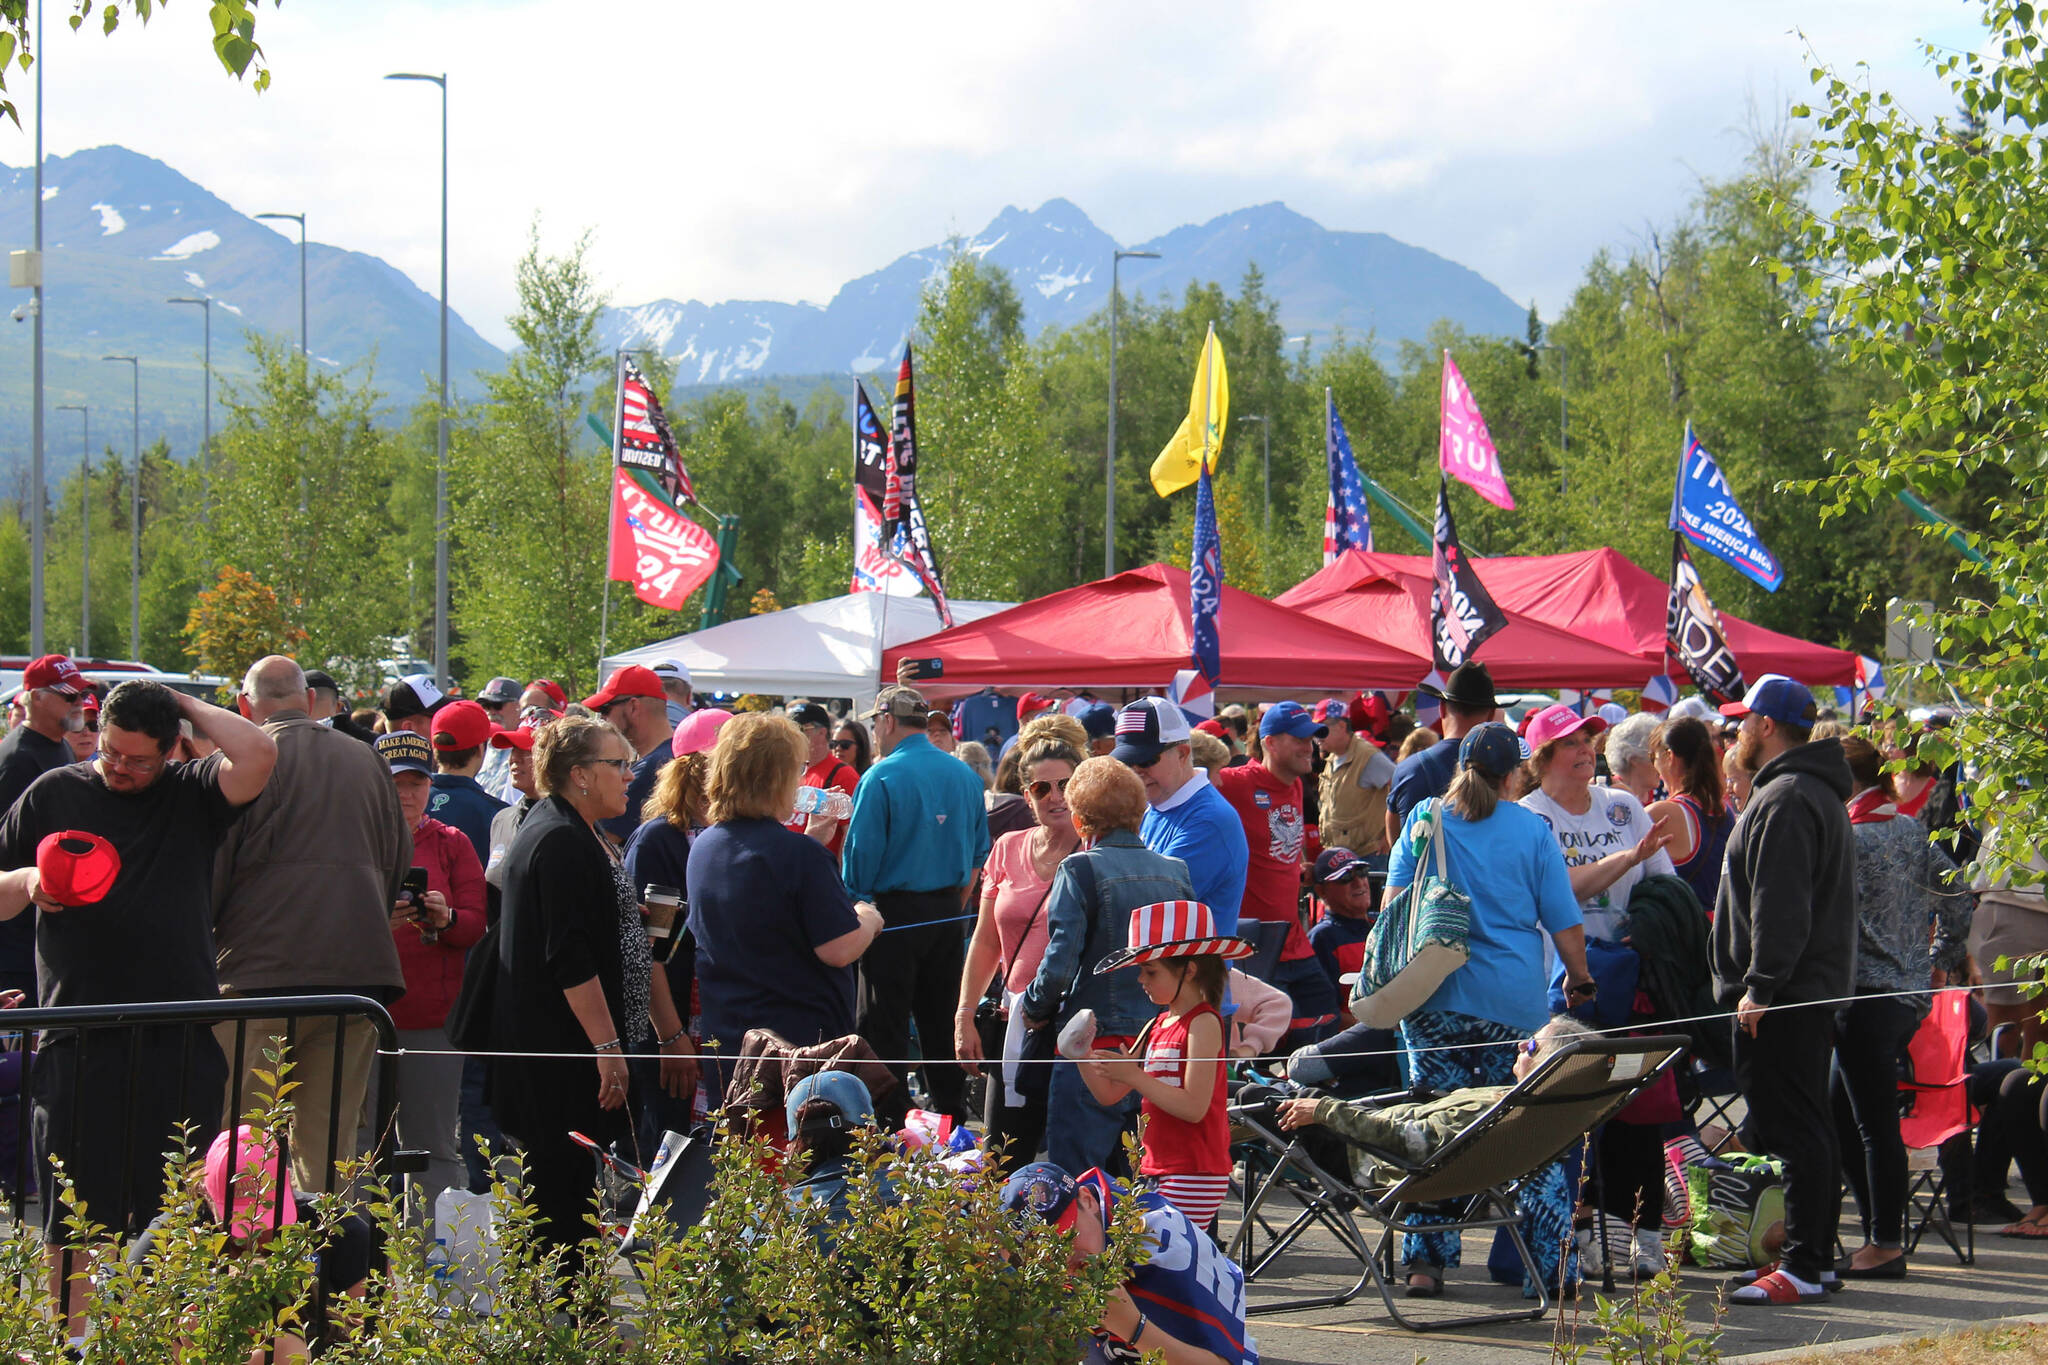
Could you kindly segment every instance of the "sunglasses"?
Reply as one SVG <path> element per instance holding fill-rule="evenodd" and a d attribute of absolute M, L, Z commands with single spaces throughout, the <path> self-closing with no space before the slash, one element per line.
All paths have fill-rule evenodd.
<path fill-rule="evenodd" d="M 629 774 L 631 767 L 631 761 L 626 759 L 612 758 L 598 758 L 590 760 L 592 766 L 604 765 L 613 767 L 621 775 Z"/>
<path fill-rule="evenodd" d="M 829 742 L 829 748 L 836 751 L 843 750 L 852 750 L 857 747 L 855 741 L 848 739 L 836 739 Z"/>
<path fill-rule="evenodd" d="M 1064 794 L 1072 778 L 1065 778 L 1058 781 L 1042 779 L 1031 782 L 1028 789 L 1033 800 L 1045 800 L 1054 790 Z"/>
<path fill-rule="evenodd" d="M 1523 1041 L 1519 1046 L 1519 1050 L 1524 1056 L 1535 1057 L 1540 1050 L 1541 1044 L 1537 1038 L 1532 1037 Z"/>

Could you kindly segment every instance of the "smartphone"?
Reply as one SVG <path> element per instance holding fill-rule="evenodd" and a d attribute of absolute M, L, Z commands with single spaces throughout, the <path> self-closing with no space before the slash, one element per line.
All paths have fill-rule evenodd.
<path fill-rule="evenodd" d="M 403 878 L 402 887 L 404 896 L 411 905 L 410 916 L 416 919 L 424 912 L 423 898 L 429 888 L 427 868 L 416 866 L 409 869 Z"/>
<path fill-rule="evenodd" d="M 940 679 L 943 675 L 943 660 L 939 658 L 927 658 L 907 660 L 906 677 L 918 681 Z"/>

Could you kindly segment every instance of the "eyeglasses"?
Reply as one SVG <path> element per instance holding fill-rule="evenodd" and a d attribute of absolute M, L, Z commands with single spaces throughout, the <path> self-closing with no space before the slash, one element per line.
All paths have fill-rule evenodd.
<path fill-rule="evenodd" d="M 1135 771 L 1147 771 L 1154 767 L 1164 755 L 1162 754 L 1150 760 L 1144 761 L 1127 761 L 1125 766 Z"/>
<path fill-rule="evenodd" d="M 1064 778 L 1055 781 L 1045 779 L 1035 780 L 1029 784 L 1029 793 L 1034 800 L 1045 800 L 1054 790 L 1064 794 L 1072 778 Z"/>
<path fill-rule="evenodd" d="M 165 757 L 161 755 L 139 758 L 131 757 L 109 749 L 101 749 L 98 756 L 100 762 L 113 769 L 141 773 L 147 773 L 153 771 L 165 762 Z"/>
<path fill-rule="evenodd" d="M 850 739 L 835 739 L 829 742 L 829 748 L 835 751 L 846 750 L 852 750 L 856 748 L 856 742 Z"/>
<path fill-rule="evenodd" d="M 603 765 L 612 767 L 622 775 L 629 774 L 631 766 L 631 761 L 626 759 L 610 758 L 600 758 L 590 760 L 591 766 Z"/>

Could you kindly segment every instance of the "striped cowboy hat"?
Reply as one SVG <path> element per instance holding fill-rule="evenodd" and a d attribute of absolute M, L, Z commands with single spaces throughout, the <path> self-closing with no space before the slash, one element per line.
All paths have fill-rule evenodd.
<path fill-rule="evenodd" d="M 1173 957 L 1215 956 L 1231 960 L 1252 956 L 1257 948 L 1243 939 L 1217 935 L 1211 908 L 1200 901 L 1174 900 L 1144 905 L 1132 910 L 1127 946 L 1104 957 L 1093 970 L 1099 974 L 1151 960 Z"/>

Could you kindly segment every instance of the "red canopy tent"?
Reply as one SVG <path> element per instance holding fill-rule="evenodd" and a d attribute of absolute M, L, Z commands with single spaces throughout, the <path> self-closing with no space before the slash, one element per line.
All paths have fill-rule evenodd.
<path fill-rule="evenodd" d="M 1190 663 L 1191 636 L 1188 572 L 1159 563 L 1033 600 L 955 628 L 886 649 L 880 677 L 894 679 L 899 659 L 940 659 L 944 668 L 935 693 L 965 688 L 1163 688 Z M 1224 586 L 1219 617 L 1223 689 L 1295 693 L 1360 688 L 1408 689 L 1429 672 L 1429 659 L 1315 619 L 1242 590 Z"/>
<path fill-rule="evenodd" d="M 1427 659 L 1431 652 L 1430 602 L 1432 586 L 1429 560 L 1347 550 L 1336 561 L 1274 600 L 1368 637 L 1390 642 Z M 1655 671 L 1639 657 L 1512 610 L 1502 603 L 1510 623 L 1479 646 L 1473 657 L 1486 664 L 1497 686 L 1510 691 L 1540 688 L 1640 688 Z M 1479 561 L 1482 581 L 1492 588 L 1491 560 Z"/>
<path fill-rule="evenodd" d="M 1669 585 L 1609 547 L 1560 555 L 1491 557 L 1471 560 L 1488 592 L 1504 611 L 1529 617 L 1577 636 L 1636 656 L 1652 675 L 1669 671 L 1664 640 Z M 1855 654 L 1772 631 L 1723 612 L 1720 619 L 1729 644 L 1750 679 L 1767 672 L 1782 673 L 1810 686 L 1854 684 Z M 1369 562 L 1395 572 L 1429 575 L 1431 562 L 1426 557 L 1372 555 Z"/>

